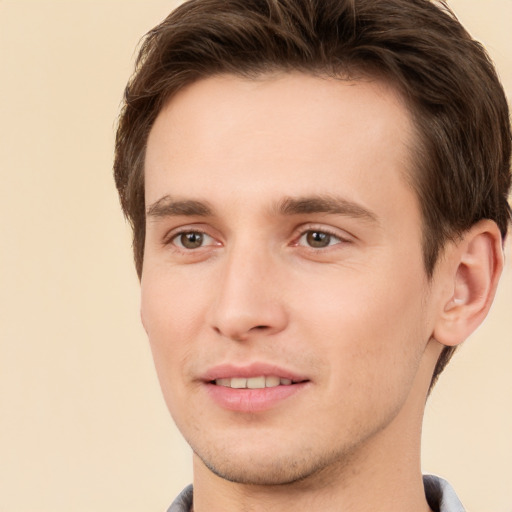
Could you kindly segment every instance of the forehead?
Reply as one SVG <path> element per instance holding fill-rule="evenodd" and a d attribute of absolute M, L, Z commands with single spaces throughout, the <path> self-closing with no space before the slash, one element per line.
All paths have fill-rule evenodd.
<path fill-rule="evenodd" d="M 404 176 L 410 171 L 414 129 L 409 113 L 399 94 L 385 82 L 374 80 L 351 81 L 318 77 L 297 73 L 261 77 L 253 80 L 226 75 L 212 77 L 192 84 L 173 97 L 160 112 L 149 136 L 146 157 L 146 204 L 150 204 L 165 194 L 202 194 L 213 201 L 222 194 L 228 184 L 237 192 L 231 201 L 267 198 L 278 201 L 279 194 L 294 195 L 331 192 L 346 193 L 356 200 L 382 192 L 382 184 L 405 186 Z"/>

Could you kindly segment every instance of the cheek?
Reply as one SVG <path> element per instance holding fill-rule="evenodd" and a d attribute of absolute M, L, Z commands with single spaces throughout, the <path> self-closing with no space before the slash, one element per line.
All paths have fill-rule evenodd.
<path fill-rule="evenodd" d="M 181 384 L 184 380 L 183 371 L 190 366 L 189 362 L 193 357 L 194 342 L 199 338 L 199 332 L 202 326 L 198 320 L 201 316 L 200 301 L 198 295 L 189 288 L 183 293 L 181 283 L 169 277 L 167 270 L 157 270 L 144 273 L 141 285 L 141 316 L 149 341 L 157 373 L 164 396 L 172 411 L 172 401 L 180 398 L 182 391 Z"/>
<path fill-rule="evenodd" d="M 143 272 L 141 284 L 141 313 L 146 331 L 151 343 L 162 344 L 166 345 L 178 340 L 183 341 L 183 337 L 193 338 L 193 336 L 201 326 L 197 320 L 204 316 L 203 309 L 205 290 L 201 285 L 204 281 L 200 276 L 188 276 L 182 277 L 179 272 L 161 265 L 152 267 Z"/>
<path fill-rule="evenodd" d="M 346 273 L 343 278 L 326 280 L 321 292 L 308 297 L 308 313 L 302 315 L 300 330 L 307 333 L 307 337 L 315 339 L 331 362 L 332 382 L 361 394 L 388 392 L 403 387 L 404 381 L 412 381 L 426 341 L 423 302 L 424 290 L 421 279 L 387 273 L 372 274 L 368 271 L 350 275 Z M 304 318 L 309 318 L 311 322 L 306 322 Z"/>

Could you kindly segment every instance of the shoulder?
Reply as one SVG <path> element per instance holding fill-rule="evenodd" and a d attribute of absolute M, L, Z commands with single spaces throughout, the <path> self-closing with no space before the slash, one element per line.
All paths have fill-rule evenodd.
<path fill-rule="evenodd" d="M 445 480 L 439 477 L 432 475 L 424 475 L 423 479 L 426 497 L 430 506 L 434 512 L 465 512 L 464 508 L 450 484 Z"/>
<path fill-rule="evenodd" d="M 193 486 L 189 485 L 181 492 L 173 502 L 167 512 L 188 512 L 191 510 L 193 494 Z"/>

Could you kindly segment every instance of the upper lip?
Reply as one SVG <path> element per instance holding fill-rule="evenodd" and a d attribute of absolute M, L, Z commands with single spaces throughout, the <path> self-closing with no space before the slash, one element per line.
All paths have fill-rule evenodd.
<path fill-rule="evenodd" d="M 240 377 L 247 378 L 265 376 L 275 376 L 291 380 L 293 382 L 302 382 L 310 379 L 305 376 L 297 372 L 289 370 L 274 364 L 259 362 L 255 362 L 247 365 L 221 364 L 213 367 L 206 371 L 201 377 L 202 381 L 209 382 L 219 379 L 233 378 Z"/>

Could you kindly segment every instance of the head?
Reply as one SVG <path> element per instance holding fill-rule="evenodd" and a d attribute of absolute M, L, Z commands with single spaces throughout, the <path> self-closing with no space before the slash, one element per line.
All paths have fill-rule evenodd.
<path fill-rule="evenodd" d="M 266 483 L 299 479 L 340 458 L 348 459 L 355 446 L 393 428 L 411 429 L 400 412 L 425 401 L 421 394 L 410 399 L 420 378 L 432 386 L 461 338 L 457 318 L 438 336 L 445 349 L 429 342 L 443 277 L 453 258 L 468 250 L 469 260 L 489 250 L 486 236 L 464 237 L 495 232 L 495 239 L 505 238 L 510 217 L 510 131 L 507 102 L 492 65 L 482 47 L 469 36 L 444 4 L 421 0 L 193 0 L 182 5 L 144 38 L 135 73 L 127 87 L 116 140 L 115 177 L 123 208 L 132 225 L 136 267 L 143 284 L 143 313 L 164 395 L 179 427 L 202 461 L 220 475 L 239 481 Z M 243 372 L 272 373 L 267 363 L 281 362 L 302 383 L 307 404 L 287 401 L 285 421 L 279 411 L 230 417 L 224 396 L 223 409 L 212 408 L 202 391 L 223 375 L 222 362 L 251 363 L 256 357 L 262 370 L 244 367 Z M 471 262 L 465 266 L 452 303 L 480 293 L 488 284 L 471 278 Z M 319 229 L 318 222 L 340 211 L 351 220 L 328 231 L 296 233 L 289 219 Z M 201 227 L 200 237 L 195 231 L 178 232 L 172 222 L 161 222 L 169 213 Z M 303 420 L 308 414 L 326 419 L 321 431 Z M 290 426 L 304 421 L 304 434 L 287 437 Z M 259 438 L 262 460 L 250 448 Z M 278 446 L 286 446 L 275 459 L 267 456 Z M 246 462 L 256 460 L 259 470 L 251 472 Z M 272 250 L 257 252 L 272 240 Z M 163 227 L 173 233 L 158 236 Z M 311 174 L 316 161 L 323 166 Z M 296 459 L 299 447 L 305 458 Z M 246 333 L 241 327 L 254 323 Z"/>
<path fill-rule="evenodd" d="M 429 286 L 459 249 L 457 242 L 491 224 L 498 238 L 505 239 L 510 218 L 510 131 L 507 102 L 492 65 L 482 47 L 470 37 L 444 5 L 422 0 L 321 0 L 203 0 L 186 2 L 146 36 L 138 59 L 136 72 L 128 84 L 116 142 L 115 176 L 122 206 L 133 227 L 136 269 L 143 282 L 143 299 L 147 312 L 146 324 L 164 393 L 175 419 L 202 460 L 228 479 L 265 483 L 261 475 L 285 475 L 282 482 L 302 478 L 386 429 L 411 404 L 409 394 L 419 375 L 433 383 L 453 353 L 455 341 L 436 353 L 426 336 L 440 286 Z M 288 421 L 299 421 L 309 413 L 330 418 L 321 432 L 306 429 L 305 437 L 285 439 L 288 426 L 278 415 L 252 416 L 242 430 L 226 421 L 228 413 L 210 409 L 200 389 L 223 375 L 217 364 L 225 360 L 249 361 L 247 346 L 264 361 L 286 361 L 299 377 L 306 375 L 306 391 L 312 399 L 305 409 L 286 409 Z M 292 215 L 309 222 L 308 211 L 330 214 L 340 206 L 324 195 L 344 187 L 374 204 L 378 215 L 344 203 L 341 209 L 356 219 L 377 220 L 382 211 L 396 231 L 385 243 L 367 226 L 354 228 L 369 251 L 359 251 L 358 242 L 338 261 L 338 243 L 346 243 L 340 231 L 294 235 L 290 229 L 285 250 L 302 255 L 283 266 L 286 251 L 278 256 L 260 255 L 245 234 L 250 228 L 263 240 L 277 240 Z M 177 250 L 171 256 L 159 257 L 153 220 L 167 215 L 170 210 L 207 227 L 199 236 L 191 231 L 164 238 Z M 315 181 L 300 164 L 308 160 L 325 164 L 325 182 L 319 186 L 319 197 L 300 202 Z M 257 474 L 246 469 L 255 456 L 243 434 L 270 442 Z M 322 136 L 318 147 L 308 147 L 299 115 L 310 116 L 303 129 L 314 127 Z M 247 334 L 238 329 L 246 320 L 243 308 L 250 302 L 260 316 Z M 470 278 L 463 272 L 458 300 L 479 295 L 479 283 L 463 284 Z M 318 260 L 302 247 L 326 241 L 336 247 Z M 368 156 L 363 138 L 373 116 L 384 138 L 369 139 Z M 196 199 L 195 191 L 201 191 L 200 202 L 187 201 L 171 205 L 157 200 L 161 194 Z M 324 439 L 298 462 L 295 449 L 312 439 Z M 401 182 L 383 177 L 382 162 L 400 169 Z M 290 137 L 304 142 L 282 154 L 276 142 Z M 354 162 L 362 174 L 343 168 L 337 177 L 333 160 Z M 486 251 L 485 236 L 478 243 L 460 244 L 475 255 Z M 235 456 L 229 449 L 239 440 L 236 454 L 242 461 L 239 470 L 230 472 Z M 275 450 L 271 440 L 287 447 L 276 460 L 266 457 Z M 232 143 L 224 147 L 214 135 L 223 129 Z M 242 288 L 259 278 L 252 298 Z M 241 163 L 246 173 L 229 173 L 234 161 Z M 395 211 L 388 210 L 378 192 L 384 190 Z M 179 293 L 189 283 L 194 283 L 198 293 Z M 258 337 L 271 338 L 274 344 L 253 345 Z M 344 118 L 332 117 L 326 97 Z M 183 257 L 183 244 L 201 249 Z M 337 133 L 337 122 L 350 124 L 350 129 Z M 253 216 L 247 216 L 240 201 L 250 204 Z M 284 159 L 279 171 L 271 172 L 278 158 Z M 227 444 L 223 441 L 224 429 L 232 429 Z M 299 298 L 302 290 L 308 290 L 307 304 Z M 268 211 L 280 212 L 282 225 Z M 396 216 L 396 205 L 403 206 L 402 218 Z M 423 366 L 425 352 L 434 364 Z M 170 176 L 155 172 L 162 164 Z M 267 127 L 259 111 L 273 121 Z M 228 251 L 232 233 L 238 242 Z M 298 154 L 303 158 L 290 163 L 288 158 Z M 239 256 L 242 245 L 251 257 Z M 210 323 L 207 333 L 199 317 Z M 340 360 L 336 373 L 329 364 Z M 338 395 L 350 389 L 351 399 Z M 336 427 L 345 421 L 343 435 Z M 231 195 L 223 196 L 224 183 Z M 268 375 L 268 363 L 260 372 Z M 392 286 L 385 280 L 388 269 Z"/>

